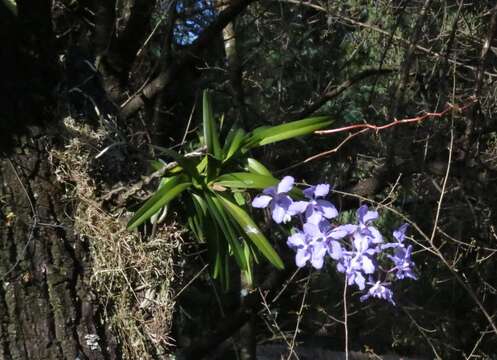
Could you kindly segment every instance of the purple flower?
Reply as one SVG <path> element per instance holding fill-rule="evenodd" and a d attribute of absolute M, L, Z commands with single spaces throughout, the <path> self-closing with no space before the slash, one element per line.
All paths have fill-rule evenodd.
<path fill-rule="evenodd" d="M 411 244 L 407 248 L 400 246 L 396 248 L 393 256 L 388 255 L 390 259 L 394 262 L 395 265 L 396 266 L 389 271 L 395 271 L 396 278 L 401 280 L 407 277 L 417 281 L 417 278 L 413 271 L 414 263 L 411 258 L 412 248 Z"/>
<path fill-rule="evenodd" d="M 348 285 L 356 284 L 362 291 L 365 287 L 365 279 L 362 273 L 360 264 L 356 260 L 352 255 L 348 252 L 343 255 L 341 259 L 337 264 L 337 271 L 342 272 L 340 273 L 345 273 Z"/>
<path fill-rule="evenodd" d="M 390 302 L 391 304 L 396 305 L 393 299 L 393 294 L 391 290 L 384 285 L 388 285 L 385 283 L 380 283 L 382 282 L 378 281 L 375 283 L 369 282 L 367 283 L 372 285 L 366 294 L 360 297 L 360 301 L 364 301 L 371 297 L 374 297 L 386 300 Z"/>
<path fill-rule="evenodd" d="M 393 233 L 394 238 L 400 243 L 403 243 L 405 236 L 405 234 L 409 226 L 409 224 L 405 223 L 402 225 L 396 230 Z"/>
<path fill-rule="evenodd" d="M 360 235 L 366 237 L 375 244 L 382 243 L 383 239 L 381 234 L 375 227 L 370 225 L 371 222 L 375 220 L 379 217 L 377 211 L 369 211 L 367 205 L 362 205 L 357 211 L 357 216 L 359 224 L 358 227 L 358 232 L 355 233 Z"/>
<path fill-rule="evenodd" d="M 341 251 L 341 257 L 337 265 L 337 270 L 345 274 L 349 285 L 356 284 L 362 291 L 365 287 L 365 279 L 364 275 L 373 274 L 376 268 L 372 258 L 380 251 L 376 244 L 383 241 L 381 235 L 377 229 L 368 224 L 379 216 L 377 213 L 372 211 L 368 211 L 366 206 L 363 206 L 357 211 L 359 225 L 349 224 L 341 225 L 332 229 L 328 235 L 330 239 L 338 240 L 349 237 L 351 240 L 352 249 L 349 251 Z"/>
<path fill-rule="evenodd" d="M 342 256 L 342 248 L 340 244 L 337 239 L 332 236 L 333 230 L 329 223 L 325 219 L 317 225 L 312 223 L 308 223 L 304 224 L 303 228 L 304 232 L 312 238 L 317 241 L 322 241 L 327 251 L 331 258 L 335 260 L 339 260 Z"/>
<path fill-rule="evenodd" d="M 364 205 L 357 210 L 358 225 L 350 224 L 345 224 L 334 228 L 330 236 L 337 240 L 345 237 L 350 236 L 356 241 L 362 243 L 367 240 L 368 244 L 379 244 L 383 242 L 383 238 L 380 232 L 375 227 L 370 225 L 371 222 L 378 218 L 378 213 L 375 211 L 368 211 L 368 206 Z M 379 248 L 374 251 L 378 252 Z"/>
<path fill-rule="evenodd" d="M 278 224 L 287 222 L 291 220 L 291 217 L 297 213 L 292 209 L 290 209 L 293 202 L 291 198 L 286 194 L 292 189 L 294 182 L 294 178 L 290 176 L 285 176 L 278 185 L 265 189 L 262 194 L 255 197 L 251 205 L 256 208 L 265 208 L 269 206 L 271 210 L 273 220 Z"/>
<path fill-rule="evenodd" d="M 355 250 L 353 253 L 355 262 L 359 264 L 361 270 L 366 274 L 371 274 L 375 271 L 375 267 L 370 257 L 376 254 L 377 250 L 369 247 L 369 242 L 366 238 L 362 237 L 356 237 L 353 242 Z"/>
<path fill-rule="evenodd" d="M 305 213 L 306 221 L 310 223 L 318 224 L 324 218 L 331 219 L 337 216 L 338 212 L 335 206 L 329 201 L 317 198 L 328 196 L 327 195 L 330 189 L 330 185 L 326 184 L 319 184 L 315 186 L 311 186 L 303 191 L 304 195 L 310 201 L 300 201 L 293 203 L 292 208 L 299 213 Z"/>
<path fill-rule="evenodd" d="M 362 291 L 365 287 L 365 274 L 372 274 L 375 272 L 376 268 L 372 260 L 364 253 L 360 252 L 348 251 L 344 251 L 340 260 L 337 264 L 337 271 L 345 273 L 349 285 L 356 284 Z"/>
<path fill-rule="evenodd" d="M 398 241 L 391 243 L 383 244 L 381 247 L 382 250 L 392 248 L 396 248 L 400 247 L 404 248 L 405 247 L 403 243 L 403 242 L 405 238 L 405 234 L 407 230 L 409 225 L 406 223 L 402 225 L 397 229 L 393 231 L 393 237 Z"/>
<path fill-rule="evenodd" d="M 414 263 L 411 258 L 412 250 L 412 246 L 410 245 L 406 247 L 404 243 L 405 235 L 409 225 L 408 224 L 404 224 L 394 231 L 392 236 L 398 241 L 396 242 L 382 245 L 381 249 L 384 250 L 391 248 L 395 249 L 394 250 L 394 254 L 387 256 L 393 261 L 394 267 L 388 272 L 394 272 L 397 279 L 401 280 L 406 278 L 410 278 L 416 280 L 417 278 L 413 271 Z"/>
<path fill-rule="evenodd" d="M 288 238 L 287 245 L 296 251 L 296 255 L 295 259 L 297 267 L 304 267 L 309 260 L 311 262 L 312 266 L 318 270 L 322 268 L 324 261 L 324 257 L 326 253 L 327 249 L 323 238 L 311 235 L 315 229 L 309 229 L 308 224 L 304 224 L 304 231 L 299 231 L 295 233 Z"/>

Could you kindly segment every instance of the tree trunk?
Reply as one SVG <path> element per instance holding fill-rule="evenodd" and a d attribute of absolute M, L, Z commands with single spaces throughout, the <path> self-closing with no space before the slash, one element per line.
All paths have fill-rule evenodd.
<path fill-rule="evenodd" d="M 0 195 L 2 220 L 0 230 L 0 275 L 3 283 L 0 289 L 0 359 L 109 359 L 116 358 L 114 346 L 107 344 L 107 332 L 98 320 L 97 306 L 86 286 L 86 261 L 88 251 L 84 243 L 72 231 L 71 211 L 70 204 L 63 202 L 64 189 L 58 185 L 51 167 L 47 150 L 51 146 L 49 137 L 43 134 L 22 139 L 11 156 L 3 156 L 0 160 Z"/>
<path fill-rule="evenodd" d="M 57 182 L 48 153 L 54 145 L 59 118 L 53 95 L 59 80 L 51 17 L 52 1 L 41 0 L 35 2 L 17 1 L 15 6 L 8 8 L 5 2 L 0 2 L 0 39 L 3 45 L 0 53 L 5 66 L 1 68 L 0 99 L 0 242 L 0 359 L 116 359 L 115 342 L 106 340 L 111 337 L 100 319 L 97 304 L 87 285 L 87 261 L 89 252 L 85 243 L 72 232 L 72 205 L 64 200 L 65 189 Z"/>

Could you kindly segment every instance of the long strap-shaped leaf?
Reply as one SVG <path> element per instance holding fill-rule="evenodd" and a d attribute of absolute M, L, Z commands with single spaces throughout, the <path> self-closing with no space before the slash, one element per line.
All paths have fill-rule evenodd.
<path fill-rule="evenodd" d="M 239 151 L 243 144 L 244 138 L 245 140 L 246 135 L 245 131 L 240 128 L 235 130 L 234 130 L 229 133 L 224 146 L 224 157 L 223 162 L 227 161 L 231 158 Z"/>
<path fill-rule="evenodd" d="M 214 220 L 215 220 L 228 242 L 239 267 L 243 270 L 247 269 L 247 266 L 243 252 L 243 248 L 235 230 L 231 224 L 228 218 L 224 208 L 220 202 L 217 196 L 213 193 L 207 193 L 205 197 L 206 202 L 208 206 L 208 210 Z"/>
<path fill-rule="evenodd" d="M 150 198 L 145 203 L 135 214 L 128 224 L 128 230 L 132 230 L 147 220 L 164 206 L 176 197 L 183 191 L 191 186 L 191 182 L 184 181 L 182 177 L 177 176 L 172 178 L 163 186 Z"/>
<path fill-rule="evenodd" d="M 278 180 L 272 176 L 262 175 L 249 172 L 236 172 L 222 175 L 213 181 L 213 184 L 231 188 L 254 189 L 264 189 L 277 184 Z"/>
<path fill-rule="evenodd" d="M 280 269 L 284 269 L 284 265 L 281 259 L 257 226 L 248 214 L 240 207 L 226 197 L 224 196 L 218 195 L 218 197 L 221 201 L 223 205 L 233 218 L 240 226 L 243 230 L 245 234 L 255 245 L 264 256 L 276 267 Z"/>
<path fill-rule="evenodd" d="M 254 147 L 261 146 L 276 142 L 309 134 L 326 126 L 330 125 L 334 121 L 327 117 L 314 117 L 306 119 L 291 122 L 280 125 L 269 127 L 264 127 L 256 129 L 247 137 L 246 148 L 250 149 Z"/>
<path fill-rule="evenodd" d="M 263 164 L 252 158 L 247 158 L 246 164 L 245 167 L 248 172 L 268 176 L 273 176 L 272 174 Z"/>
<path fill-rule="evenodd" d="M 208 91 L 204 91 L 203 96 L 203 123 L 204 137 L 207 148 L 207 152 L 213 155 L 215 158 L 220 159 L 221 155 L 221 148 L 219 140 L 218 130 L 214 118 L 211 103 L 210 96 Z"/>

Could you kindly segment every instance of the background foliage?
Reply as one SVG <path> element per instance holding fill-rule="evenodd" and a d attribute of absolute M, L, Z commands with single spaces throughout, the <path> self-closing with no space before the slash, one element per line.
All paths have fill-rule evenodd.
<path fill-rule="evenodd" d="M 361 303 L 350 293 L 348 322 L 351 350 L 442 358 L 469 358 L 495 355 L 497 332 L 494 316 L 497 310 L 497 276 L 495 271 L 497 174 L 496 96 L 497 10 L 491 1 L 428 0 L 254 1 L 247 0 L 173 1 L 108 1 L 72 0 L 40 1 L 37 5 L 3 0 L 0 4 L 2 50 L 8 69 L 0 87 L 2 95 L 1 137 L 5 153 L 10 155 L 16 134 L 26 134 L 33 124 L 61 123 L 65 116 L 106 131 L 98 146 L 103 155 L 88 160 L 99 206 L 109 210 L 126 209 L 128 218 L 159 187 L 159 179 L 147 165 L 161 153 L 155 145 L 188 155 L 202 146 L 199 136 L 202 128 L 202 91 L 209 88 L 215 99 L 214 117 L 223 120 L 220 132 L 223 138 L 233 126 L 248 132 L 260 126 L 273 126 L 312 116 L 325 115 L 334 119 L 333 128 L 366 123 L 380 126 L 396 119 L 412 118 L 428 112 L 441 112 L 451 104 L 456 108 L 444 116 L 357 135 L 342 144 L 350 131 L 294 139 L 256 149 L 252 154 L 277 177 L 291 173 L 300 183 L 330 182 L 337 191 L 330 197 L 345 214 L 366 200 L 379 208 L 385 230 L 406 219 L 415 225 L 409 235 L 416 242 L 414 258 L 418 266 L 419 280 L 396 289 L 397 308 L 384 303 Z M 291 252 L 286 249 L 281 233 L 270 228 L 269 218 L 253 216 L 289 269 L 277 272 L 263 263 L 253 275 L 262 290 L 241 298 L 236 290 L 224 295 L 206 272 L 207 249 L 186 232 L 182 253 L 177 259 L 176 303 L 172 328 L 159 330 L 175 339 L 175 349 L 167 342 L 144 336 L 145 349 L 162 347 L 194 359 L 203 356 L 233 358 L 248 331 L 258 344 L 284 343 L 284 352 L 299 342 L 304 346 L 343 351 L 342 280 L 331 267 L 315 273 L 308 269 L 293 273 Z M 144 227 L 142 241 L 151 241 L 157 229 Z M 112 302 L 101 303 L 107 317 L 117 312 Z M 129 310 L 138 309 L 137 300 L 130 297 Z M 148 351 L 148 357 L 159 357 L 159 352 Z M 59 147 L 68 142 L 59 136 Z M 330 151 L 313 159 L 309 157 Z"/>

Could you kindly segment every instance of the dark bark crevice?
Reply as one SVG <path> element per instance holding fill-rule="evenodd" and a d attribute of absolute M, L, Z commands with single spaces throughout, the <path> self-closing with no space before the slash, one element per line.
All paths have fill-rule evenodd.
<path fill-rule="evenodd" d="M 131 13 L 129 19 L 125 28 L 115 41 L 115 46 L 112 46 L 111 52 L 112 62 L 116 69 L 121 75 L 125 79 L 134 62 L 138 51 L 145 40 L 150 27 L 150 18 L 155 6 L 156 0 L 135 0 L 131 9 Z"/>
<path fill-rule="evenodd" d="M 115 0 L 102 0 L 104 1 L 94 0 L 95 22 L 94 40 L 95 46 L 95 52 L 97 56 L 105 56 L 115 38 L 115 21 L 116 17 L 115 4 Z"/>

